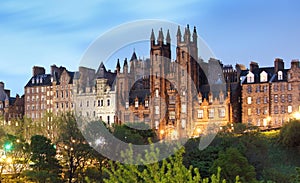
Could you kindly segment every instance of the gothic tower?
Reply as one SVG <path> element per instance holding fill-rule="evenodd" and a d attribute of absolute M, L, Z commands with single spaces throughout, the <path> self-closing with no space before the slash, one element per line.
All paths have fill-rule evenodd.
<path fill-rule="evenodd" d="M 162 28 L 158 35 L 157 42 L 156 44 L 154 32 L 152 31 L 150 41 L 150 48 L 151 46 L 150 53 L 150 90 L 152 101 L 151 107 L 152 115 L 151 120 L 152 118 L 152 126 L 157 130 L 162 129 L 162 127 L 166 125 L 167 121 L 167 114 L 168 98 L 167 91 L 166 87 L 167 81 L 165 77 L 168 74 L 169 70 L 171 55 L 171 48 L 169 30 L 167 33 L 166 40 L 165 44 Z"/>

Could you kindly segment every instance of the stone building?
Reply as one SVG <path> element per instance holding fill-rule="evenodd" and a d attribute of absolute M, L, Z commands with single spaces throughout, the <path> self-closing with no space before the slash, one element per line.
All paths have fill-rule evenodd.
<path fill-rule="evenodd" d="M 73 110 L 73 101 L 72 97 L 73 83 L 73 77 L 74 73 L 68 71 L 63 67 L 58 67 L 52 64 L 50 74 L 46 74 L 44 67 L 33 66 L 33 74 L 31 78 L 28 82 L 25 87 L 25 115 L 33 120 L 39 120 L 43 118 L 46 112 L 51 113 L 57 114 Z"/>
<path fill-rule="evenodd" d="M 294 59 L 291 63 L 291 69 L 284 69 L 284 60 L 277 58 L 274 62 L 274 67 L 261 67 L 255 62 L 250 62 L 250 70 L 247 70 L 242 78 L 242 119 L 243 123 L 261 127 L 262 128 L 276 128 L 282 126 L 283 123 L 288 121 L 299 114 L 300 98 L 299 92 L 300 90 L 300 74 L 299 61 Z"/>
<path fill-rule="evenodd" d="M 94 69 L 82 67 L 79 68 L 79 72 L 75 74 L 74 83 L 74 93 L 75 111 L 77 116 L 82 118 L 87 121 L 92 120 L 101 120 L 109 125 L 115 124 L 116 118 L 115 114 L 116 112 L 116 95 L 115 84 L 114 82 L 118 71 L 112 72 L 109 70 L 107 71 L 103 63 L 101 63 L 96 73 Z"/>
<path fill-rule="evenodd" d="M 187 26 L 182 37 L 180 28 L 178 28 L 177 35 L 177 40 L 176 57 L 175 61 L 171 61 L 171 42 L 169 33 L 168 31 L 165 39 L 162 30 L 159 31 L 157 41 L 153 30 L 150 39 L 150 60 L 137 61 L 135 51 L 130 61 L 130 69 L 126 58 L 121 72 L 119 60 L 116 67 L 117 72 L 116 83 L 117 87 L 116 104 L 118 123 L 136 122 L 140 121 L 148 123 L 151 128 L 156 130 L 161 138 L 168 138 L 175 139 L 179 137 L 186 137 L 197 136 L 203 133 L 207 133 L 207 126 L 218 126 L 216 130 L 222 125 L 233 122 L 233 118 L 231 100 L 231 94 L 230 89 L 234 88 L 231 83 L 238 84 L 237 78 L 235 69 L 229 72 L 233 74 L 228 76 L 229 84 L 227 86 L 223 76 L 222 66 L 219 60 L 211 59 L 206 63 L 198 59 L 197 36 L 196 30 L 194 27 L 192 37 L 188 26 Z"/>
<path fill-rule="evenodd" d="M 3 121 L 1 121 L 2 125 L 14 125 L 18 126 L 21 124 L 18 124 L 18 119 L 22 119 L 24 115 L 24 96 L 22 96 L 20 97 L 17 93 L 16 97 L 11 97 L 10 94 L 10 90 L 6 89 L 5 90 L 5 86 L 3 82 L 0 82 L 0 116 L 4 117 L 3 118 Z"/>

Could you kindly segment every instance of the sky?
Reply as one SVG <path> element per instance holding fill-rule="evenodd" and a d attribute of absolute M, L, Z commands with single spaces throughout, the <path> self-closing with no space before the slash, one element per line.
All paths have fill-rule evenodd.
<path fill-rule="evenodd" d="M 216 58 L 220 59 L 225 64 L 233 64 L 240 63 L 248 66 L 251 61 L 257 61 L 260 66 L 272 66 L 275 58 L 283 58 L 288 68 L 291 60 L 300 58 L 300 23 L 300 1 L 296 0 L 178 0 L 153 0 L 149 1 L 133 0 L 129 1 L 119 0 L 92 0 L 84 2 L 80 1 L 70 1 L 48 0 L 42 1 L 35 0 L 31 1 L 0 1 L 0 81 L 5 82 L 5 88 L 10 89 L 13 97 L 16 93 L 23 95 L 24 87 L 31 77 L 32 67 L 36 65 L 45 67 L 47 73 L 49 73 L 50 65 L 64 66 L 71 71 L 77 71 L 83 55 L 89 46 L 100 36 L 106 32 L 122 24 L 143 19 L 160 19 L 175 22 L 182 25 L 196 26 L 199 35 L 207 44 L 213 52 Z M 136 50 L 138 57 L 148 57 L 143 50 Z M 128 58 L 133 53 L 128 53 Z"/>

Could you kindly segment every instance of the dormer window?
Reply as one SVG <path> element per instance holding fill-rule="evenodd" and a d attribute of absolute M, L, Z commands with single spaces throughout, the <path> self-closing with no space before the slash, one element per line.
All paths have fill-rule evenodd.
<path fill-rule="evenodd" d="M 283 72 L 282 71 L 278 71 L 278 80 L 283 80 Z"/>
<path fill-rule="evenodd" d="M 135 108 L 138 108 L 139 104 L 138 100 L 136 100 L 135 103 Z"/>
<path fill-rule="evenodd" d="M 32 84 L 36 83 L 35 82 L 34 78 L 32 78 Z"/>
<path fill-rule="evenodd" d="M 254 81 L 254 74 L 251 72 L 250 71 L 247 75 L 247 83 L 253 83 Z"/>
<path fill-rule="evenodd" d="M 263 70 L 260 74 L 260 82 L 267 82 L 268 80 L 268 74 L 264 71 Z"/>
<path fill-rule="evenodd" d="M 145 107 L 148 107 L 149 105 L 149 101 L 147 100 L 145 100 Z"/>

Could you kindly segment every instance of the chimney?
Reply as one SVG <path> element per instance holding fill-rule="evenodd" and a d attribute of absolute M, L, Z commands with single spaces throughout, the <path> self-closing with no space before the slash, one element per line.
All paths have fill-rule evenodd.
<path fill-rule="evenodd" d="M 34 66 L 32 70 L 33 77 L 34 76 L 44 74 L 45 74 L 45 69 L 43 67 L 35 66 Z"/>
<path fill-rule="evenodd" d="M 253 70 L 260 68 L 259 67 L 258 63 L 253 61 L 250 63 L 250 71 L 253 72 Z"/>
<path fill-rule="evenodd" d="M 280 70 L 284 70 L 284 63 L 283 59 L 277 58 L 276 58 L 274 62 L 274 72 L 276 73 Z"/>
<path fill-rule="evenodd" d="M 298 59 L 294 59 L 293 61 L 292 59 L 291 65 L 291 69 L 295 69 L 299 68 L 299 60 Z"/>

